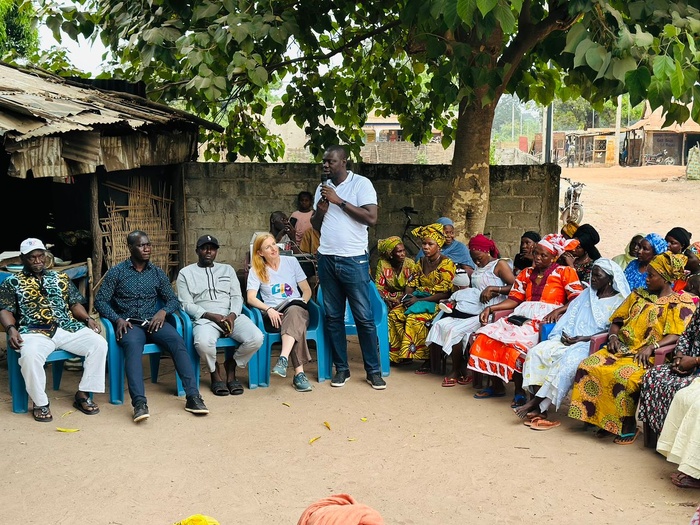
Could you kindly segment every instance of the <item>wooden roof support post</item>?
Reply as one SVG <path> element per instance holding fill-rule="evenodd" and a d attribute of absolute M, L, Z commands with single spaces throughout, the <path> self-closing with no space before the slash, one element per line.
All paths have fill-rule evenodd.
<path fill-rule="evenodd" d="M 93 273 L 89 277 L 89 282 L 91 286 L 100 281 L 103 264 L 102 232 L 100 227 L 99 216 L 99 190 L 98 177 L 97 173 L 89 174 L 90 180 L 90 228 L 93 241 L 92 256 L 93 263 L 92 268 Z"/>

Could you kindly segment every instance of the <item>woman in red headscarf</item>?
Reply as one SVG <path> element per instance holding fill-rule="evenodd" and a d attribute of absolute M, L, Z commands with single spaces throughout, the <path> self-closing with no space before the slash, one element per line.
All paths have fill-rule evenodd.
<path fill-rule="evenodd" d="M 528 350 L 538 342 L 541 323 L 553 323 L 566 311 L 569 302 L 584 289 L 574 268 L 559 265 L 555 262 L 564 252 L 567 240 L 559 234 L 549 234 L 539 242 L 533 252 L 533 267 L 521 271 L 517 276 L 507 299 L 494 306 L 486 307 L 479 317 L 484 325 L 476 331 L 478 335 L 469 351 L 468 368 L 477 372 L 493 376 L 498 380 L 493 381 L 493 385 L 477 392 L 474 397 L 480 399 L 505 396 L 505 382 L 515 381 L 515 396 L 512 404 L 514 408 L 525 403 L 527 399 L 522 386 L 522 366 Z M 492 312 L 514 309 L 513 315 L 486 325 Z"/>
<path fill-rule="evenodd" d="M 470 239 L 469 244 L 470 256 L 477 266 L 471 276 L 471 287 L 481 292 L 480 303 L 482 308 L 494 305 L 506 299 L 515 278 L 507 260 L 499 258 L 499 252 L 493 240 L 479 233 Z M 469 336 L 481 326 L 478 315 L 468 318 L 445 317 L 432 325 L 426 341 L 429 345 L 433 345 L 452 357 L 452 371 L 443 379 L 442 386 L 449 387 L 458 384 L 467 384 L 471 379 L 463 376 L 463 351 Z"/>

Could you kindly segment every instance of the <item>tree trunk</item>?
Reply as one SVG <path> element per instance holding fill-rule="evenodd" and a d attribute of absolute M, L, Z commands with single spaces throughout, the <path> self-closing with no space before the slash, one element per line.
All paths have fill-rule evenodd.
<path fill-rule="evenodd" d="M 490 192 L 489 177 L 490 142 L 492 125 L 497 100 L 482 108 L 479 103 L 461 104 L 457 127 L 454 153 L 451 170 L 451 191 L 448 198 L 445 214 L 453 220 L 458 239 L 464 242 L 473 236 L 484 231 L 488 209 Z"/>

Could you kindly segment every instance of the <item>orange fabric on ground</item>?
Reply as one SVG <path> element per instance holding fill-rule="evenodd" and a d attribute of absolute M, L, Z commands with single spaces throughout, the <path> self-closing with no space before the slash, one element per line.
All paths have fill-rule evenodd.
<path fill-rule="evenodd" d="M 366 505 L 357 503 L 353 497 L 347 494 L 336 494 L 313 503 L 305 510 L 298 521 L 297 525 L 384 525 L 384 520 L 377 511 Z"/>

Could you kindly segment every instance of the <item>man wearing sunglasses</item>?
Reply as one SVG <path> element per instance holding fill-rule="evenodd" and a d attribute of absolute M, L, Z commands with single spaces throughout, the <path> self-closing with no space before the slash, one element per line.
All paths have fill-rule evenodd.
<path fill-rule="evenodd" d="M 20 257 L 23 267 L 21 272 L 4 280 L 0 286 L 0 320 L 7 333 L 10 350 L 20 353 L 19 363 L 27 392 L 33 403 L 32 415 L 37 422 L 49 422 L 53 420 L 45 390 L 46 380 L 44 365 L 48 356 L 56 349 L 64 350 L 84 358 L 83 374 L 72 406 L 87 415 L 99 414 L 99 408 L 90 397 L 90 393 L 103 393 L 105 389 L 105 369 L 107 350 L 106 340 L 99 335 L 101 328 L 88 314 L 83 305 L 85 300 L 66 273 L 46 270 L 46 247 L 40 239 L 28 238 L 20 244 Z"/>
<path fill-rule="evenodd" d="M 194 370 L 184 340 L 173 326 L 166 321 L 166 316 L 174 314 L 180 307 L 180 303 L 164 271 L 150 262 L 152 245 L 145 231 L 136 230 L 128 234 L 127 242 L 131 257 L 109 269 L 103 278 L 103 282 L 95 298 L 95 307 L 101 317 L 113 322 L 117 341 L 124 351 L 125 371 L 134 413 L 133 420 L 138 423 L 150 417 L 145 391 L 142 360 L 143 348 L 146 343 L 155 343 L 166 348 L 171 355 L 177 372 L 181 379 L 186 396 L 185 410 L 194 414 L 203 415 L 209 412 L 203 401 L 196 384 Z"/>

